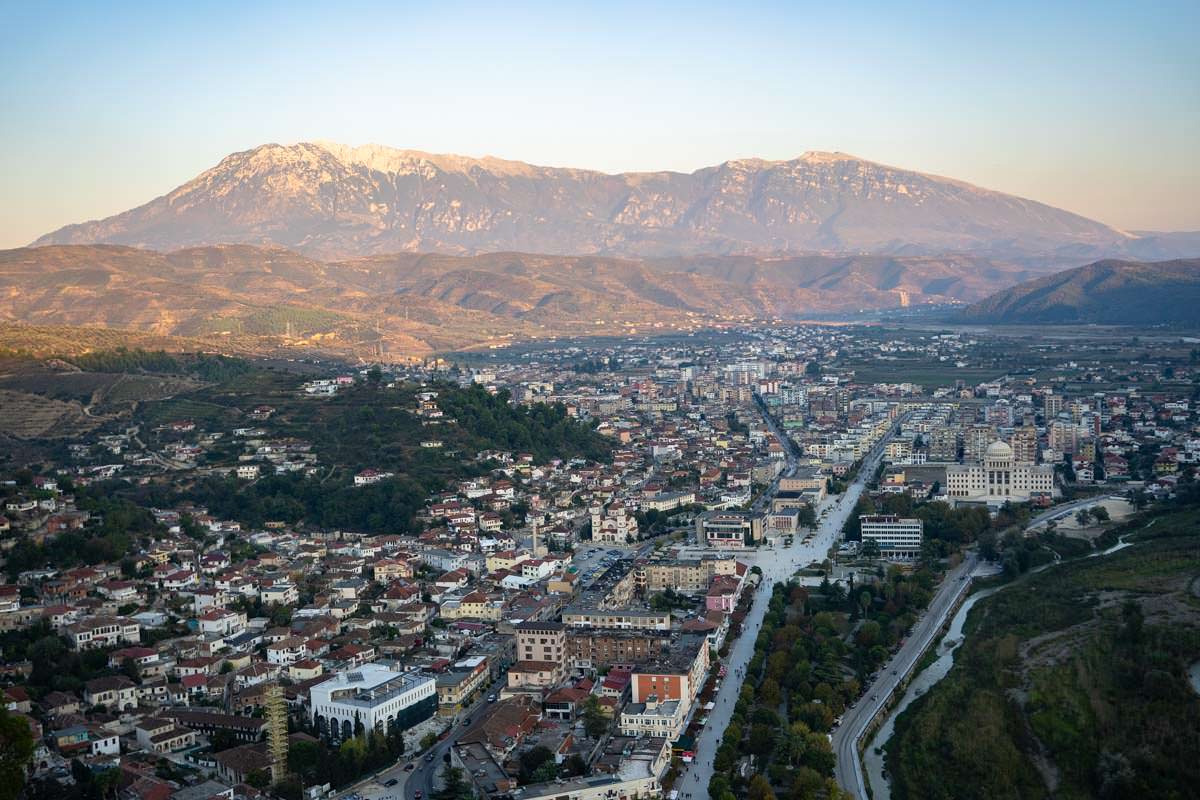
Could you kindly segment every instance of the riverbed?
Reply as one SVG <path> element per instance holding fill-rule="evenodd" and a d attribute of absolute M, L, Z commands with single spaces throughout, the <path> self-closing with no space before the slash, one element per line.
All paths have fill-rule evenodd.
<path fill-rule="evenodd" d="M 948 631 L 937 646 L 937 658 L 911 681 L 899 703 L 893 708 L 864 751 L 863 760 L 866 780 L 872 796 L 875 800 L 890 800 L 890 778 L 885 773 L 885 746 L 894 733 L 895 720 L 914 701 L 947 675 L 953 665 L 955 652 L 964 640 L 963 628 L 969 612 L 977 602 L 1014 584 L 1006 584 L 980 591 L 968 597 L 952 619 Z M 1133 545 L 1123 535 L 1118 542 L 1105 550 L 1092 553 L 1088 557 L 1104 556 Z M 1191 668 L 1189 675 L 1193 686 L 1200 694 L 1200 661 Z M 1034 574 L 1063 562 L 1056 560 L 1032 570 L 1028 574 Z"/>

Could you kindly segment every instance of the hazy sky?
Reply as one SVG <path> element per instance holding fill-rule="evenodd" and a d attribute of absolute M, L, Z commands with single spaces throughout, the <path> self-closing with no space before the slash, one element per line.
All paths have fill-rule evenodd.
<path fill-rule="evenodd" d="M 61 225 L 120 212 L 166 192 L 233 152 L 267 142 L 330 139 L 615 171 L 663 168 L 688 171 L 736 157 L 792 158 L 807 150 L 839 150 L 894 165 L 942 174 L 1043 201 L 1128 229 L 1197 230 L 1200 222 L 1200 2 L 999 2 L 758 4 L 522 3 L 242 3 L 16 3 L 0 0 L 0 246 L 19 246 Z"/>

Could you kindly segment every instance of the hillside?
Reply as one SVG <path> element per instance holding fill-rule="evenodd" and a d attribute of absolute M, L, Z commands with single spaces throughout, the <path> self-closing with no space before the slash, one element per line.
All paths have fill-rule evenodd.
<path fill-rule="evenodd" d="M 34 326 L 57 339 L 71 338 L 45 326 L 90 326 L 191 343 L 187 348 L 131 342 L 128 346 L 268 354 L 315 352 L 390 359 L 546 336 L 627 333 L 646 329 L 690 330 L 740 319 L 799 319 L 809 315 L 972 301 L 1029 277 L 1029 271 L 983 258 L 964 256 L 937 257 L 813 256 L 782 258 L 715 256 L 652 260 L 504 253 L 465 256 L 401 253 L 326 263 L 282 248 L 235 245 L 190 248 L 164 253 L 114 245 L 39 247 L 0 251 L 0 323 L 10 323 L 0 342 L 11 341 L 23 350 L 39 350 L 34 330 L 23 335 L 12 323 Z"/>
<path fill-rule="evenodd" d="M 841 153 L 810 152 L 788 161 L 732 160 L 688 174 L 669 172 L 607 174 L 588 170 L 544 167 L 492 158 L 476 159 L 380 147 L 307 142 L 288 146 L 269 144 L 229 155 L 214 167 L 157 199 L 106 219 L 71 225 L 41 237 L 35 244 L 125 244 L 162 250 L 225 243 L 274 244 L 316 257 L 339 258 L 406 251 L 469 254 L 500 251 L 670 257 L 699 254 L 863 253 L 913 255 L 965 252 L 994 258 L 1065 257 L 1077 263 L 1091 257 L 1119 254 L 1140 239 L 1097 222 L 1040 203 L 940 177 L 875 163 Z M 1159 239 L 1143 245 L 1158 249 Z"/>
<path fill-rule="evenodd" d="M 1091 798 L 1194 797 L 1200 776 L 1200 734 L 1194 721 L 1200 717 L 1200 698 L 1189 684 L 1187 669 L 1200 658 L 1200 621 L 1193 589 L 1197 578 L 1195 509 L 1158 517 L 1150 529 L 1142 518 L 1123 531 L 1151 539 L 1103 557 L 1081 559 L 1048 569 L 981 601 L 969 614 L 966 637 L 948 674 L 900 716 L 886 756 L 893 798 L 932 800 L 988 798 Z"/>
<path fill-rule="evenodd" d="M 1200 258 L 1148 263 L 1106 260 L 1030 281 L 999 292 L 963 310 L 958 319 L 969 323 L 1030 324 L 1083 323 L 1123 325 L 1200 323 Z"/>

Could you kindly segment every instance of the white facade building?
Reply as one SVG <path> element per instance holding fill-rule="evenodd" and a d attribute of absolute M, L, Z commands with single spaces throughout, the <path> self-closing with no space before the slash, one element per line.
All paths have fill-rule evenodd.
<path fill-rule="evenodd" d="M 348 739 L 358 731 L 397 729 L 404 730 L 432 716 L 437 708 L 437 692 L 434 678 L 413 672 L 402 672 L 385 662 L 366 663 L 353 670 L 340 673 L 331 679 L 310 688 L 310 718 L 323 738 L 337 740 Z"/>
<path fill-rule="evenodd" d="M 1000 506 L 1007 502 L 1022 503 L 1039 496 L 1053 496 L 1055 491 L 1053 466 L 1047 464 L 1039 465 L 1015 460 L 1012 448 L 1002 441 L 993 441 L 987 448 L 981 461 L 977 464 L 951 465 L 947 467 L 947 494 L 952 503 L 985 503 L 990 506 Z"/>
<path fill-rule="evenodd" d="M 877 542 L 882 557 L 889 560 L 913 560 L 920 555 L 923 533 L 923 521 L 916 518 L 903 518 L 893 515 L 862 515 L 859 517 L 863 542 L 872 541 Z"/>

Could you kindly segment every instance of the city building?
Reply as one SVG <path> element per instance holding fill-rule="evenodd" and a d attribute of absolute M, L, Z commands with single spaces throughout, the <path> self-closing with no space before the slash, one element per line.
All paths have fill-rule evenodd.
<path fill-rule="evenodd" d="M 889 560 L 912 560 L 917 558 L 921 551 L 923 528 L 922 520 L 915 518 L 903 518 L 893 515 L 859 515 L 863 543 L 873 541 L 878 545 L 881 556 Z"/>
<path fill-rule="evenodd" d="M 757 512 L 718 510 L 704 512 L 696 517 L 696 529 L 697 541 L 714 548 L 725 549 L 734 549 L 755 545 L 763 539 L 764 514 Z"/>
<path fill-rule="evenodd" d="M 434 678 L 413 672 L 403 672 L 384 662 L 372 662 L 335 676 L 310 688 L 310 718 L 322 737 L 341 741 L 365 730 L 405 730 L 434 715 L 437 707 L 437 690 Z"/>
<path fill-rule="evenodd" d="M 1055 492 L 1053 466 L 1015 461 L 1013 450 L 1008 444 L 998 440 L 989 444 L 980 463 L 958 465 L 952 464 L 947 467 L 947 496 L 953 504 L 975 503 L 998 507 L 1007 502 L 1027 502 L 1035 498 L 1052 496 Z"/>

